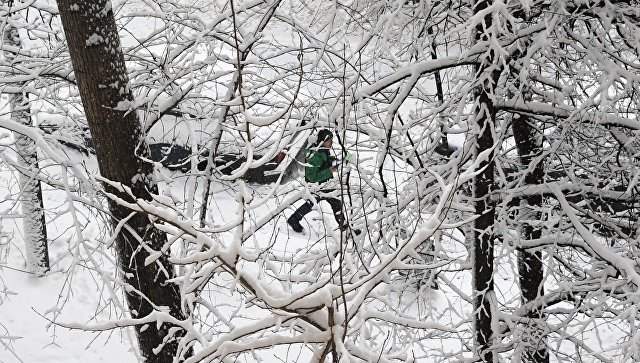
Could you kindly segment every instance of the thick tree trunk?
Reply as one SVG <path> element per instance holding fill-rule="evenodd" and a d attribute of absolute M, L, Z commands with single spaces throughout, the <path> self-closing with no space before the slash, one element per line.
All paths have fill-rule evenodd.
<path fill-rule="evenodd" d="M 132 95 L 110 0 L 83 1 L 58 0 L 58 5 L 81 98 L 95 147 L 101 175 L 107 179 L 130 187 L 136 198 L 150 199 L 150 193 L 157 193 L 157 187 L 152 174 L 152 164 L 143 162 L 137 155 L 148 157 L 148 148 L 142 137 L 141 126 L 136 112 L 131 110 Z M 149 256 L 148 249 L 157 251 L 166 241 L 166 236 L 154 227 L 146 215 L 137 214 L 127 220 L 128 227 L 119 231 L 115 241 L 121 276 L 130 287 L 125 290 L 131 317 L 141 318 L 163 307 L 168 309 L 171 315 L 179 319 L 185 318 L 181 309 L 179 288 L 169 280 L 175 277 L 173 266 L 169 264 L 165 255 L 145 267 L 145 259 Z M 152 324 L 135 327 L 141 352 L 148 362 L 171 362 L 178 353 L 178 339 L 182 333 L 176 333 L 173 339 L 168 339 L 171 324 L 164 323 L 159 326 Z M 109 205 L 114 224 L 130 216 L 131 211 L 110 200 Z M 131 198 L 109 186 L 105 185 L 107 191 L 127 200 Z"/>
<path fill-rule="evenodd" d="M 474 150 L 476 159 L 482 152 L 489 152 L 481 160 L 478 167 L 481 170 L 473 180 L 473 193 L 474 207 L 477 217 L 474 222 L 473 235 L 473 292 L 475 333 L 475 353 L 482 362 L 494 362 L 494 356 L 492 349 L 494 334 L 492 321 L 495 305 L 494 276 L 494 233 L 495 207 L 491 197 L 492 187 L 494 183 L 494 151 L 490 151 L 494 146 L 495 120 L 496 110 L 492 99 L 499 74 L 495 51 L 491 50 L 479 60 L 474 69 L 477 84 L 474 93 L 474 130 L 476 134 L 476 138 Z M 476 42 L 483 42 L 489 40 L 488 32 L 492 25 L 492 18 L 489 12 L 476 27 L 475 32 Z M 474 13 L 478 14 L 489 6 L 489 2 L 482 0 L 474 2 Z"/>
<path fill-rule="evenodd" d="M 50 268 L 49 261 L 47 235 L 42 195 L 41 183 L 36 177 L 39 169 L 36 145 L 33 140 L 24 135 L 16 134 L 16 149 L 18 157 L 19 173 L 20 197 L 23 218 L 23 229 L 26 254 L 27 270 L 39 276 L 44 275 Z M 11 117 L 14 121 L 31 127 L 30 103 L 28 97 L 25 93 L 17 93 L 10 96 Z M 6 24 L 4 35 L 4 39 L 7 44 L 20 48 L 21 42 L 17 29 L 10 24 Z"/>
<path fill-rule="evenodd" d="M 532 170 L 525 175 L 524 182 L 528 185 L 539 185 L 543 183 L 544 175 L 543 164 L 541 160 L 536 160 L 542 153 L 542 138 L 529 123 L 528 118 L 522 115 L 515 115 L 513 121 L 513 132 L 517 149 L 521 163 L 525 169 L 536 163 Z M 543 281 L 544 277 L 544 267 L 542 261 L 542 252 L 538 250 L 531 251 L 524 249 L 518 249 L 518 264 L 522 303 L 527 304 L 544 295 Z M 543 316 L 542 311 L 537 309 L 526 312 L 531 321 L 525 329 L 523 338 L 521 343 L 524 344 L 523 362 L 549 363 L 549 357 L 545 340 L 537 323 Z M 541 217 L 540 211 L 542 206 L 543 199 L 541 195 L 532 195 L 525 198 L 521 216 L 525 220 L 521 233 L 523 240 L 539 239 L 542 235 L 542 230 L 540 226 L 533 226 L 525 221 L 540 221 Z"/>
<path fill-rule="evenodd" d="M 490 199 L 491 190 L 494 180 L 494 162 L 491 155 L 478 166 L 484 169 L 474 178 L 473 187 L 474 208 L 477 218 L 474 223 L 473 234 L 473 273 L 475 330 L 476 350 L 479 357 L 483 362 L 493 362 L 493 355 L 491 349 L 493 337 L 492 318 L 492 312 L 494 304 L 494 282 L 493 278 L 494 262 L 494 229 L 495 207 Z M 478 152 L 486 151 L 493 147 L 493 138 L 492 134 L 493 122 L 492 115 L 475 114 L 478 116 L 477 125 L 481 133 L 477 141 L 477 148 Z M 477 99 L 483 107 L 491 106 L 485 95 Z"/>

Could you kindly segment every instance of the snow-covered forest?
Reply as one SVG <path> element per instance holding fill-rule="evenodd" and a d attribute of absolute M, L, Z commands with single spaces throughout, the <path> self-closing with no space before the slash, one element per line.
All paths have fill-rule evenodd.
<path fill-rule="evenodd" d="M 640 80 L 640 2 L 636 0 L 448 0 L 361 0 L 312 2 L 295 0 L 7 0 L 0 2 L 2 39 L 0 57 L 0 352 L 0 362 L 119 360 L 123 362 L 628 362 L 640 360 L 640 244 L 637 221 L 640 204 L 640 122 L 637 118 Z M 340 229 L 327 203 L 318 202 L 302 221 L 304 233 L 293 232 L 286 220 L 303 201 L 317 198 L 318 185 L 305 181 L 305 151 L 321 128 L 334 132 L 333 154 L 340 160 L 332 195 L 342 201 L 347 224 Z M 74 352 L 64 357 L 55 347 Z"/>

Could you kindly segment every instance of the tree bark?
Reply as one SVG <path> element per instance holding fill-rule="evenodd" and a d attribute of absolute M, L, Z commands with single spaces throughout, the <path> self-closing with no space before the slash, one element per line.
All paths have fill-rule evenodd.
<path fill-rule="evenodd" d="M 69 0 L 57 0 L 78 87 L 95 147 L 100 173 L 104 178 L 131 188 L 135 198 L 149 200 L 152 194 L 157 193 L 157 185 L 152 175 L 153 167 L 137 156 L 149 157 L 148 147 L 142 137 L 141 126 L 136 112 L 132 110 L 131 102 L 133 98 L 118 35 L 111 2 L 106 0 L 81 1 Z M 174 318 L 184 319 L 178 287 L 169 280 L 175 277 L 175 270 L 164 255 L 149 265 L 145 265 L 145 260 L 149 255 L 148 250 L 159 250 L 166 241 L 166 236 L 156 228 L 145 214 L 134 214 L 127 222 L 128 228 L 123 228 L 118 232 L 115 241 L 120 273 L 127 285 L 126 298 L 132 318 L 142 318 L 153 312 L 168 310 Z M 173 325 L 165 323 L 135 326 L 141 354 L 146 358 L 146 362 L 172 362 L 178 352 L 178 340 L 183 333 L 180 329 L 171 339 L 169 332 Z M 114 225 L 130 215 L 131 211 L 110 199 L 109 206 Z M 105 190 L 123 199 L 133 201 L 130 197 L 105 184 Z"/>
<path fill-rule="evenodd" d="M 492 321 L 495 302 L 494 282 L 493 278 L 494 260 L 494 238 L 495 204 L 491 198 L 492 187 L 494 183 L 494 134 L 496 110 L 492 99 L 499 74 L 495 50 L 489 50 L 478 62 L 474 67 L 475 78 L 477 83 L 474 90 L 474 120 L 473 127 L 476 135 L 474 151 L 474 158 L 478 158 L 481 153 L 487 153 L 478 164 L 479 172 L 473 180 L 473 197 L 475 213 L 477 217 L 474 222 L 473 235 L 473 286 L 475 353 L 482 362 L 494 362 L 494 356 L 492 349 L 494 334 Z M 492 18 L 491 13 L 487 13 L 475 28 L 475 42 L 489 42 L 489 31 L 492 25 Z M 474 2 L 474 14 L 478 14 L 489 6 L 489 1 L 482 0 Z"/>
<path fill-rule="evenodd" d="M 27 136 L 20 134 L 16 134 L 16 145 L 20 191 L 20 199 L 22 211 L 23 228 L 26 256 L 27 270 L 39 276 L 43 275 L 50 269 L 48 250 L 47 234 L 43 203 L 41 184 L 36 176 L 39 170 L 37 151 L 35 142 Z M 24 93 L 15 93 L 10 96 L 11 118 L 15 121 L 27 126 L 32 126 L 29 97 Z M 21 48 L 21 40 L 17 29 L 8 22 L 3 33 L 6 44 Z M 20 62 L 13 54 L 7 54 L 8 58 L 13 58 L 14 62 Z"/>
<path fill-rule="evenodd" d="M 536 132 L 529 122 L 529 118 L 522 115 L 515 115 L 513 121 L 513 132 L 519 157 L 523 168 L 528 169 L 533 163 L 537 163 L 530 172 L 525 175 L 524 181 L 525 185 L 539 185 L 543 183 L 544 175 L 543 163 L 537 159 L 542 153 L 542 139 Z M 544 295 L 543 281 L 544 277 L 544 267 L 542 261 L 542 252 L 538 250 L 532 251 L 524 249 L 518 249 L 518 264 L 522 303 L 526 304 L 535 300 Z M 545 340 L 537 323 L 543 316 L 541 309 L 534 309 L 527 312 L 527 317 L 531 319 L 529 324 L 525 329 L 522 344 L 524 343 L 523 362 L 549 363 L 549 357 Z M 541 238 L 543 229 L 539 226 L 533 226 L 526 220 L 541 221 L 541 210 L 543 199 L 541 195 L 532 195 L 523 199 L 522 213 L 521 218 L 525 218 L 525 222 L 521 229 L 521 237 L 526 240 Z"/>
<path fill-rule="evenodd" d="M 451 150 L 449 146 L 448 136 L 444 117 L 440 114 L 438 117 L 440 131 L 439 152 L 446 157 L 451 157 Z M 439 70 L 434 72 L 436 91 L 436 95 L 439 107 L 444 104 L 444 94 L 442 78 Z M 427 32 L 430 38 L 430 54 L 432 59 L 437 60 L 437 45 L 435 42 L 433 27 L 429 25 Z"/>

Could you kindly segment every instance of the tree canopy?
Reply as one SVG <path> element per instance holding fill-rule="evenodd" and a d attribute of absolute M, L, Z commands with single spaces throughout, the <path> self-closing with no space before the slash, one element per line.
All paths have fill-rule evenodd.
<path fill-rule="evenodd" d="M 80 48 L 100 47 L 108 37 L 121 38 L 123 80 L 101 80 L 91 92 L 82 91 L 83 73 L 62 33 L 60 13 L 80 11 L 73 2 L 11 2 L 0 5 L 4 26 L 19 28 L 22 48 L 3 41 L 0 61 L 1 127 L 34 141 L 40 158 L 34 177 L 46 185 L 44 194 L 58 203 L 45 203 L 49 223 L 62 232 L 48 236 L 51 247 L 70 251 L 70 256 L 55 262 L 72 276 L 82 270 L 104 284 L 96 311 L 112 311 L 80 325 L 51 314 L 54 323 L 92 331 L 169 326 L 166 337 L 176 338 L 175 359 L 190 362 L 217 362 L 237 357 L 252 360 L 275 355 L 284 361 L 458 361 L 621 361 L 638 359 L 636 304 L 640 275 L 637 268 L 638 104 L 640 15 L 637 1 L 434 1 L 424 0 L 328 2 L 268 1 L 138 1 L 126 2 L 86 1 L 90 19 L 113 13 L 116 27 L 89 33 L 77 42 Z M 293 235 L 284 222 L 300 199 L 309 199 L 315 190 L 300 174 L 305 143 L 320 128 L 332 128 L 337 138 L 333 151 L 342 161 L 338 194 L 352 228 L 340 232 L 319 206 L 309 220 L 309 235 Z M 177 293 L 165 305 L 136 285 L 141 276 L 115 263 L 120 231 L 131 233 L 129 256 L 141 266 L 156 266 Z M 182 170 L 169 170 L 148 151 L 148 144 L 186 149 Z M 15 138 L 1 138 L 0 178 L 13 178 L 19 167 Z M 8 96 L 27 93 L 33 122 L 27 126 L 9 118 Z M 18 190 L 10 188 L 0 210 L 4 229 L 20 202 Z M 132 290 L 150 306 L 142 318 L 124 299 Z M 164 237 L 147 244 L 135 223 L 147 224 Z M 266 185 L 253 184 L 247 176 L 252 170 L 277 176 Z M 97 135 L 103 122 L 91 115 L 115 119 L 122 125 Z M 100 160 L 110 161 L 114 171 L 134 171 L 123 176 L 107 173 Z M 101 59 L 85 59 L 87 67 L 99 67 Z M 100 94 L 115 89 L 119 102 Z M 120 145 L 105 153 L 104 142 Z M 266 167 L 276 159 L 284 166 Z"/>

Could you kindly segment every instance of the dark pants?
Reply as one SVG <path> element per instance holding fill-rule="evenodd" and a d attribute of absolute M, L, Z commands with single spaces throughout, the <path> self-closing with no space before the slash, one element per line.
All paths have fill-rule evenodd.
<path fill-rule="evenodd" d="M 330 204 L 334 215 L 335 219 L 339 226 L 343 227 L 344 218 L 342 212 L 342 203 L 340 199 L 331 197 L 316 197 L 316 202 L 325 201 Z M 300 222 L 301 219 L 312 210 L 314 203 L 308 199 L 307 201 L 295 211 L 291 217 L 294 221 Z"/>

